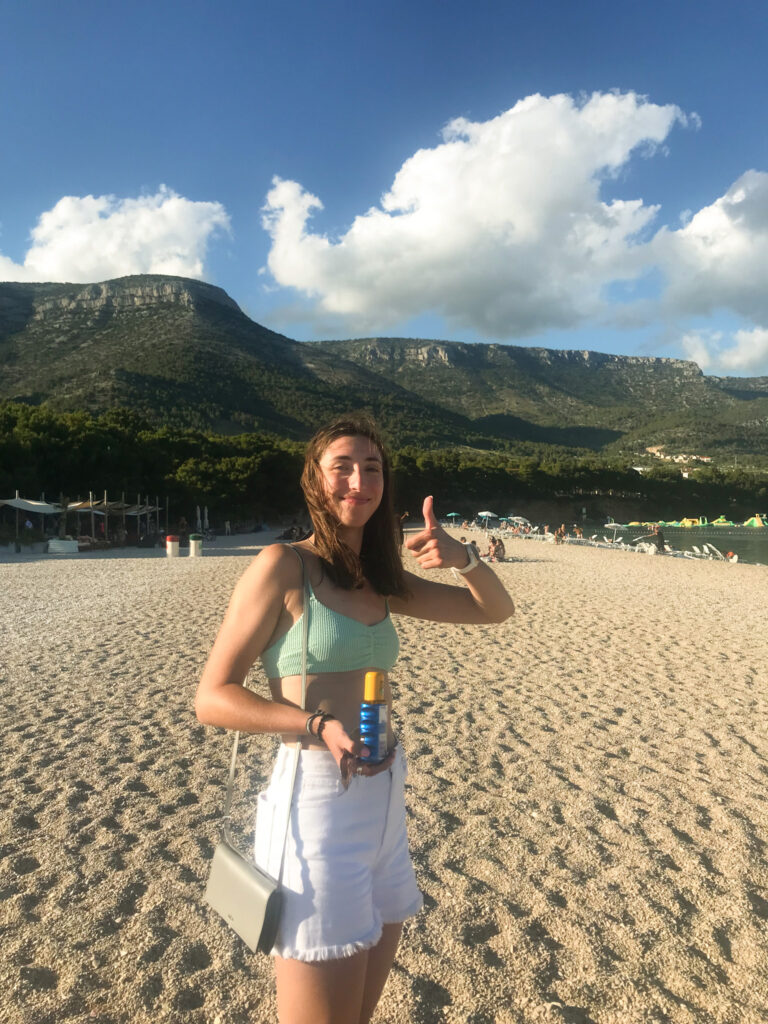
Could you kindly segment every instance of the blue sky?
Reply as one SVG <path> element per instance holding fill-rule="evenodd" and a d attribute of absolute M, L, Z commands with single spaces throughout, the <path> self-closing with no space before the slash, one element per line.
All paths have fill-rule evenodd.
<path fill-rule="evenodd" d="M 255 319 L 294 338 L 412 336 L 695 358 L 707 373 L 768 375 L 768 137 L 765 112 L 768 5 L 762 2 L 500 2 L 243 2 L 25 3 L 0 0 L 0 279 L 89 281 L 142 272 L 183 273 L 219 284 Z"/>

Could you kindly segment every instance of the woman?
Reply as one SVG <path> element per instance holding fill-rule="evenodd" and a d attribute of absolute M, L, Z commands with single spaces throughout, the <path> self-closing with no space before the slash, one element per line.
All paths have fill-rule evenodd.
<path fill-rule="evenodd" d="M 355 737 L 366 669 L 390 670 L 399 647 L 389 612 L 449 623 L 499 623 L 513 613 L 513 603 L 492 571 L 438 525 L 430 498 L 424 499 L 424 529 L 405 543 L 421 569 L 453 568 L 464 575 L 466 588 L 429 581 L 403 570 L 387 455 L 372 421 L 350 416 L 319 431 L 308 446 L 301 482 L 315 532 L 296 546 L 272 545 L 263 550 L 239 580 L 197 690 L 196 713 L 202 723 L 248 732 L 281 734 L 283 741 L 269 788 L 259 796 L 256 833 L 257 862 L 277 873 L 282 850 L 281 816 L 294 743 L 302 738 L 283 873 L 284 908 L 274 953 L 279 1017 L 282 1024 L 361 1024 L 370 1020 L 394 960 L 403 922 L 422 907 L 405 837 L 404 756 L 389 726 L 387 759 L 375 766 L 362 759 L 369 753 Z M 301 710 L 301 617 L 303 613 L 302 567 L 311 585 L 306 708 Z M 259 656 L 269 677 L 271 701 L 243 688 L 243 679 Z M 384 694 L 391 708 L 389 683 Z"/>

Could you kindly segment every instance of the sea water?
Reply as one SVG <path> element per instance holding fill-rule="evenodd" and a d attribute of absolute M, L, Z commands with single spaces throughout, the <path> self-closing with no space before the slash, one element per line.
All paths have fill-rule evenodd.
<path fill-rule="evenodd" d="M 768 565 L 768 527 L 760 528 L 699 527 L 679 528 L 662 526 L 662 530 L 666 544 L 675 550 L 692 551 L 695 545 L 701 551 L 703 543 L 711 544 L 723 555 L 730 551 L 738 555 L 740 561 Z M 651 540 L 649 527 L 644 526 L 638 527 L 623 527 L 615 530 L 615 537 L 626 543 L 631 543 L 642 536 Z M 590 537 L 595 533 L 600 541 L 606 538 L 613 539 L 614 533 L 613 526 L 608 530 L 604 524 L 588 524 L 583 527 L 585 537 Z"/>

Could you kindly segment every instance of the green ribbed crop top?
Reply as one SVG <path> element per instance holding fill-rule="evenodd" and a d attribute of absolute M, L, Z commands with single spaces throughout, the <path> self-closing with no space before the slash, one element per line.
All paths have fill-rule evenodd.
<path fill-rule="evenodd" d="M 318 600 L 309 583 L 310 618 L 307 651 L 307 673 L 312 674 L 368 669 L 391 670 L 399 652 L 399 640 L 388 610 L 384 619 L 370 626 L 330 609 Z M 285 634 L 261 653 L 261 661 L 267 676 L 271 678 L 300 675 L 302 655 L 301 616 Z"/>

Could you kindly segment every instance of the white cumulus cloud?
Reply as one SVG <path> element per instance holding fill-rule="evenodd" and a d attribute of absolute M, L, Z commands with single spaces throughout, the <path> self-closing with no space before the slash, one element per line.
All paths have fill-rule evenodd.
<path fill-rule="evenodd" d="M 566 95 L 527 97 L 500 115 L 482 123 L 456 118 L 445 127 L 440 145 L 418 151 L 404 163 L 379 205 L 359 215 L 338 240 L 311 231 L 309 221 L 322 202 L 296 182 L 275 178 L 264 209 L 264 224 L 272 240 L 267 264 L 276 282 L 314 298 L 318 319 L 335 314 L 355 329 L 380 329 L 426 311 L 442 314 L 449 324 L 494 337 L 526 336 L 551 327 L 572 327 L 598 315 L 603 307 L 602 290 L 612 280 L 635 277 L 643 268 L 640 239 L 658 211 L 637 198 L 602 200 L 602 180 L 617 175 L 636 151 L 648 156 L 663 143 L 675 123 L 687 118 L 676 105 L 658 106 L 631 92 L 599 94 L 577 101 Z"/>
<path fill-rule="evenodd" d="M 651 244 L 651 257 L 664 272 L 667 284 L 663 300 L 664 311 L 677 315 L 705 315 L 722 308 L 728 309 L 757 323 L 768 323 L 768 173 L 751 170 L 743 174 L 724 195 L 692 216 L 683 227 L 675 231 L 661 229 Z"/>
<path fill-rule="evenodd" d="M 685 358 L 696 362 L 703 371 L 708 370 L 716 360 L 719 349 L 719 343 L 722 336 L 720 332 L 694 332 L 685 333 L 680 342 Z"/>
<path fill-rule="evenodd" d="M 118 198 L 114 196 L 66 196 L 41 215 L 31 234 L 31 244 L 22 263 L 18 264 L 0 253 L 0 280 L 89 282 L 138 273 L 159 273 L 199 278 L 203 276 L 205 252 L 210 238 L 217 230 L 229 231 L 229 217 L 219 202 L 196 202 L 180 196 L 163 185 L 155 195 L 135 198 Z"/>
<path fill-rule="evenodd" d="M 749 329 L 741 329 L 734 332 L 729 342 L 724 342 L 722 332 L 696 332 L 685 335 L 682 341 L 682 347 L 687 357 L 695 361 L 702 369 L 727 375 L 732 373 L 754 375 L 768 372 L 768 328 L 756 327 Z"/>
<path fill-rule="evenodd" d="M 754 373 L 768 368 L 768 329 L 760 327 L 749 330 L 745 329 L 735 332 L 734 336 L 735 344 L 722 352 L 720 359 L 721 365 L 727 370 Z"/>

